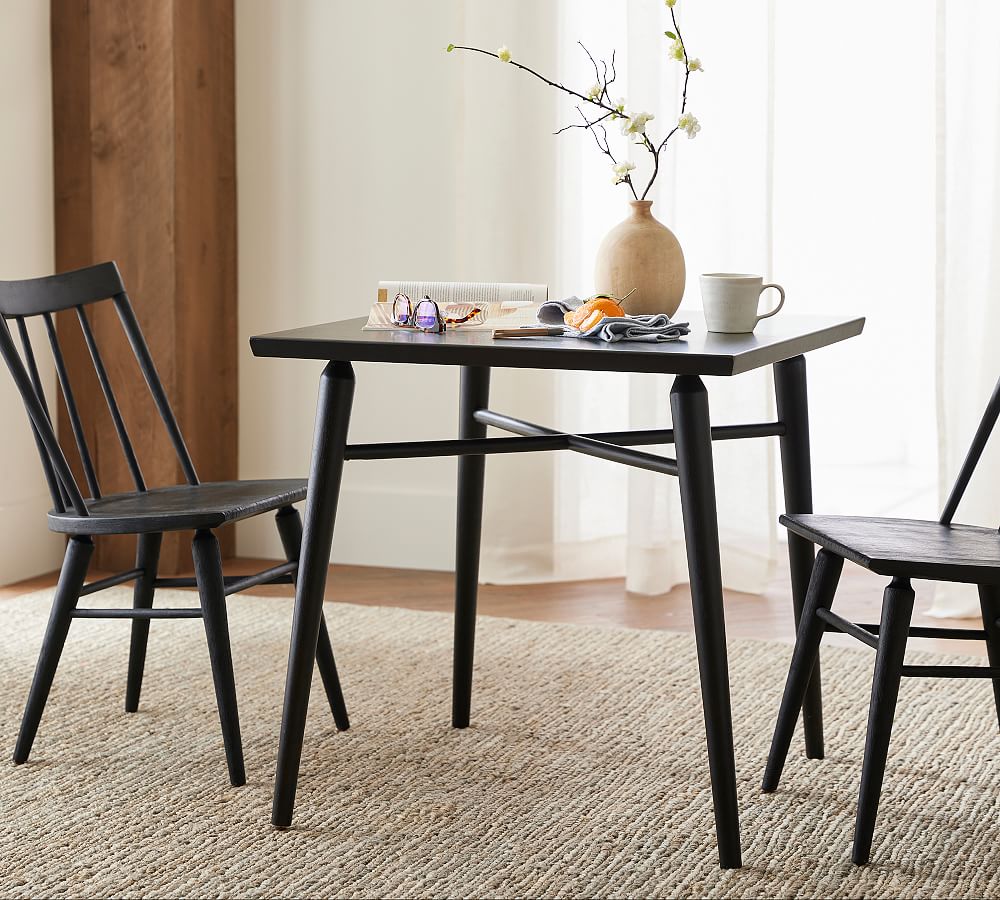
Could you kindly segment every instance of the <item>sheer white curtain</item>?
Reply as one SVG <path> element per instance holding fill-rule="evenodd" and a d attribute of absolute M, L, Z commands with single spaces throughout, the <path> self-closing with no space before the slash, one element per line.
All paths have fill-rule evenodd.
<path fill-rule="evenodd" d="M 689 106 L 704 126 L 696 141 L 679 140 L 667 153 L 654 193 L 654 213 L 677 233 L 686 254 L 689 278 L 681 313 L 700 306 L 697 275 L 710 270 L 755 271 L 786 286 L 788 312 L 864 314 L 868 322 L 863 337 L 809 356 L 815 506 L 819 512 L 934 518 L 998 373 L 995 337 L 1000 328 L 1000 306 L 996 301 L 1000 241 L 994 220 L 1000 186 L 1000 67 L 990 42 L 1000 23 L 1000 8 L 985 0 L 954 5 L 941 0 L 892 0 L 867 6 L 843 28 L 813 5 L 784 0 L 748 4 L 739 0 L 678 0 L 676 8 L 688 44 L 706 68 L 691 79 Z M 532 508 L 546 521 L 526 540 L 495 541 L 483 559 L 486 580 L 626 576 L 629 589 L 655 594 L 686 578 L 675 483 L 567 454 L 519 462 L 539 492 Z M 631 108 L 653 111 L 661 128 L 676 116 L 680 67 L 666 58 L 662 33 L 670 24 L 659 0 L 563 0 L 546 6 L 543 42 L 535 30 L 475 34 L 486 47 L 507 43 L 519 58 L 522 40 L 530 40 L 535 67 L 577 84 L 588 85 L 594 76 L 577 40 L 602 57 L 618 49 L 619 85 Z M 625 192 L 611 187 L 605 160 L 582 131 L 551 138 L 545 134 L 576 116 L 571 100 L 556 95 L 549 107 L 532 106 L 531 131 L 519 126 L 523 142 L 558 142 L 546 173 L 554 190 L 539 194 L 554 215 L 552 292 L 562 296 L 592 290 L 592 261 L 602 235 L 625 214 Z M 774 447 L 766 441 L 715 446 L 725 581 L 729 587 L 760 590 L 781 550 L 775 523 L 780 504 Z M 531 395 L 561 428 L 593 430 L 668 425 L 669 378 L 578 373 L 532 380 Z M 774 414 L 769 374 L 708 382 L 713 422 L 750 421 Z M 992 449 L 961 513 L 961 519 L 994 523 L 1000 451 Z M 974 596 L 940 592 L 934 608 L 945 615 L 973 611 Z M 528 76 L 486 67 L 490 83 Z M 518 98 L 548 90 L 528 79 Z M 512 505 L 508 481 L 497 504 Z"/>
<path fill-rule="evenodd" d="M 769 62 L 772 31 L 769 16 L 737 3 L 725 4 L 726 28 L 713 24 L 721 10 L 683 2 L 678 10 L 687 41 L 709 69 L 690 80 L 690 108 L 707 126 L 696 141 L 678 140 L 667 153 L 652 193 L 654 213 L 677 233 L 686 254 L 689 281 L 681 313 L 698 304 L 697 273 L 710 270 L 751 271 L 771 276 L 770 179 L 772 127 Z M 613 468 L 586 457 L 563 455 L 556 462 L 556 577 L 589 577 L 626 574 L 629 590 L 658 594 L 687 579 L 677 482 L 643 471 Z M 663 3 L 562 3 L 560 71 L 570 83 L 589 84 L 594 73 L 577 40 L 605 59 L 617 47 L 619 79 L 614 93 L 628 98 L 630 108 L 655 112 L 655 133 L 666 133 L 678 116 L 682 67 L 666 57 L 663 31 L 671 25 Z M 724 573 L 728 586 L 753 592 L 765 586 L 776 551 L 773 450 L 766 441 L 715 447 Z M 584 133 L 564 134 L 560 148 L 560 284 L 565 292 L 584 294 L 592 291 L 592 261 L 603 234 L 627 213 L 625 190 L 611 190 L 608 165 Z M 559 427 L 586 430 L 669 427 L 669 377 L 571 373 L 556 378 L 556 405 Z M 709 386 L 713 422 L 766 421 L 771 403 L 766 372 Z M 638 166 L 638 182 L 649 177 L 646 153 L 620 144 Z"/>
<path fill-rule="evenodd" d="M 689 107 L 704 125 L 696 141 L 681 140 L 668 151 L 653 195 L 655 214 L 678 234 L 688 260 L 688 287 L 680 313 L 700 306 L 696 276 L 711 270 L 753 271 L 786 285 L 789 311 L 858 313 L 869 317 L 864 338 L 809 357 L 816 508 L 822 511 L 877 515 L 933 515 L 937 496 L 934 377 L 935 153 L 934 64 L 936 26 L 934 0 L 888 2 L 865 10 L 863 27 L 852 27 L 848 54 L 842 32 L 811 6 L 784 0 L 755 4 L 726 0 L 709 3 L 679 1 L 676 8 L 688 45 L 706 66 L 691 82 Z M 522 571 L 525 577 L 590 577 L 626 574 L 629 589 L 656 594 L 686 579 L 676 483 L 647 473 L 627 471 L 577 456 L 559 455 L 552 473 L 554 510 L 551 568 Z M 633 108 L 655 111 L 660 128 L 676 117 L 680 67 L 666 58 L 662 33 L 669 25 L 665 6 L 652 0 L 566 0 L 559 5 L 558 58 L 532 61 L 574 83 L 588 84 L 593 74 L 577 40 L 602 57 L 618 49 L 621 93 Z M 735 442 L 715 446 L 725 581 L 732 589 L 761 590 L 781 549 L 774 522 L 780 504 L 773 443 Z M 624 192 L 609 186 L 606 161 L 580 132 L 559 137 L 555 293 L 579 294 L 591 291 L 592 261 L 601 236 L 626 213 Z M 553 408 L 559 427 L 595 429 L 668 425 L 669 378 L 575 374 L 555 378 Z M 767 418 L 773 405 L 769 372 L 708 382 L 713 421 L 720 423 Z M 566 101 L 559 124 L 572 121 L 573 103 Z"/>
<path fill-rule="evenodd" d="M 957 472 L 1000 371 L 1000 159 L 1000 60 L 995 51 L 995 37 L 1000 27 L 1000 6 L 987 0 L 972 0 L 959 4 L 938 0 L 938 209 L 938 300 L 937 314 L 941 502 Z M 995 527 L 1000 519 L 1000 439 L 990 443 L 955 520 Z M 943 615 L 979 615 L 979 604 L 975 587 L 951 585 L 939 588 L 932 613 Z"/>

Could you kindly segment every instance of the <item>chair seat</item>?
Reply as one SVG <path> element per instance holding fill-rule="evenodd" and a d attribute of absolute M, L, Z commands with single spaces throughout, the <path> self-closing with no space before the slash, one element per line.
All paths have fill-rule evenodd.
<path fill-rule="evenodd" d="M 153 489 L 143 493 L 137 492 L 105 496 L 97 500 L 86 500 L 90 516 L 80 516 L 72 511 L 63 512 L 49 511 L 49 528 L 54 532 L 77 534 L 133 534 L 192 529 L 212 529 L 225 524 L 289 505 L 306 498 L 306 479 L 271 479 L 204 483 L 196 485 L 179 485 Z"/>
<path fill-rule="evenodd" d="M 1000 584 L 1000 532 L 991 528 L 963 525 L 943 525 L 935 521 L 887 518 L 813 515 L 782 515 L 780 521 L 792 532 L 878 574 L 980 584 Z"/>

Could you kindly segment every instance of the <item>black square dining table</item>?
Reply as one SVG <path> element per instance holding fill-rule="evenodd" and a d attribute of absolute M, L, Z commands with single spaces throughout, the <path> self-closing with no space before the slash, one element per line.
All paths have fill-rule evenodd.
<path fill-rule="evenodd" d="M 759 324 L 753 334 L 708 333 L 701 316 L 691 317 L 691 332 L 684 340 L 661 343 L 620 342 L 611 344 L 572 337 L 493 338 L 491 332 L 453 329 L 439 335 L 404 329 L 363 331 L 364 317 L 251 337 L 254 356 L 319 360 L 327 363 L 320 377 L 317 410 L 278 753 L 271 823 L 286 828 L 291 822 L 343 466 L 346 460 L 458 456 L 458 474 L 452 726 L 466 728 L 470 721 L 479 560 L 486 456 L 497 453 L 567 450 L 676 477 L 679 481 L 720 865 L 729 869 L 742 865 L 712 441 L 779 437 L 786 513 L 812 513 L 812 497 L 805 354 L 861 334 L 864 318 L 782 314 Z M 674 375 L 670 395 L 672 428 L 575 435 L 489 410 L 490 372 L 494 367 Z M 458 439 L 370 444 L 347 443 L 355 380 L 352 362 L 457 366 L 461 368 Z M 711 426 L 704 376 L 733 376 L 773 366 L 777 421 Z M 788 537 L 793 608 L 797 624 L 813 564 L 813 545 L 791 533 Z M 818 664 L 803 707 L 806 753 L 814 759 L 823 756 L 822 708 Z M 674 445 L 675 459 L 635 449 L 642 446 Z M 487 437 L 488 426 L 516 435 L 512 437 Z"/>

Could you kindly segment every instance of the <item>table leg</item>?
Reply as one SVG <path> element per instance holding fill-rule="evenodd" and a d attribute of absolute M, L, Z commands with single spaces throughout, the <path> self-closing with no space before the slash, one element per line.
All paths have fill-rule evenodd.
<path fill-rule="evenodd" d="M 698 376 L 677 376 L 671 391 L 671 404 L 696 638 L 720 863 L 723 868 L 739 868 L 741 864 L 740 838 L 730 695 L 712 446 L 707 391 Z"/>
<path fill-rule="evenodd" d="M 470 719 L 483 502 L 485 467 L 485 455 L 458 457 L 458 468 L 454 642 L 452 724 L 456 728 L 468 727 Z M 486 436 L 486 427 L 472 418 L 476 410 L 488 407 L 490 375 L 490 368 L 463 366 L 461 372 L 459 434 L 461 439 L 481 438 Z"/>
<path fill-rule="evenodd" d="M 310 689 L 322 616 L 322 607 L 338 501 L 355 380 L 350 362 L 329 362 L 320 379 L 310 476 L 305 506 L 304 529 L 297 580 L 272 811 L 272 825 L 286 827 L 291 825 Z"/>
<path fill-rule="evenodd" d="M 785 427 L 785 433 L 780 439 L 780 448 L 786 513 L 813 513 L 811 466 L 805 357 L 801 355 L 773 365 L 778 417 Z M 824 757 L 824 743 L 820 662 L 817 656 L 803 704 L 802 713 L 807 758 L 820 759 Z M 797 630 L 806 596 L 814 562 L 814 545 L 808 540 L 789 532 L 787 536 L 795 625 Z"/>

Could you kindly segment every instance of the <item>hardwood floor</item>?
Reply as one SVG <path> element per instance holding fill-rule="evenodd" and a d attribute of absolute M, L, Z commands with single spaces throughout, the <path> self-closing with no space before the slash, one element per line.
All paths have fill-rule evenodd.
<path fill-rule="evenodd" d="M 480 590 L 479 612 L 484 615 L 537 621 L 560 622 L 691 632 L 690 594 L 685 586 L 654 597 L 626 593 L 623 579 L 602 580 L 507 586 L 483 585 Z M 329 601 L 447 612 L 452 608 L 453 573 L 340 565 L 332 567 L 326 595 Z M 794 632 L 787 572 L 781 572 L 761 596 L 726 591 L 727 632 L 729 637 L 776 640 L 792 643 Z M 882 590 L 887 580 L 847 564 L 835 604 L 836 612 L 855 621 L 878 622 Z M 985 655 L 985 646 L 977 641 L 911 640 L 911 647 L 968 655 Z M 921 613 L 930 604 L 927 585 L 916 582 L 917 602 L 913 623 L 972 628 L 981 627 L 975 620 L 932 619 Z M 0 600 L 43 588 L 55 585 L 56 572 L 0 588 Z M 274 564 L 273 560 L 239 559 L 226 562 L 226 574 L 248 574 Z M 254 594 L 292 596 L 291 585 L 252 588 Z M 848 636 L 830 634 L 824 641 L 849 646 L 861 646 Z M 91 580 L 109 573 L 93 572 Z"/>

